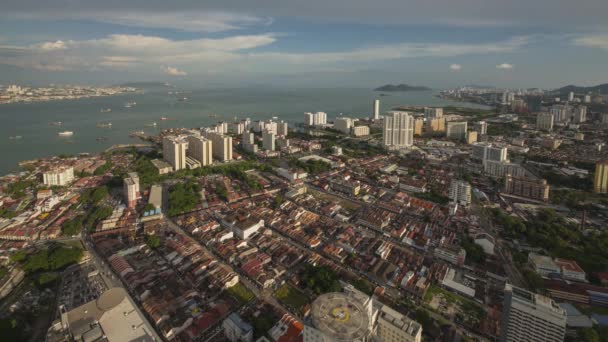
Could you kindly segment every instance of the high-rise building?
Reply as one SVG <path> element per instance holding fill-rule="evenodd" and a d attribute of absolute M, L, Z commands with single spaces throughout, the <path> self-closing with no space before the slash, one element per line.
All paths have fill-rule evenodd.
<path fill-rule="evenodd" d="M 361 125 L 359 126 L 353 126 L 351 130 L 352 135 L 359 137 L 360 136 L 366 136 L 370 134 L 370 130 L 369 126 L 365 126 Z"/>
<path fill-rule="evenodd" d="M 608 160 L 603 160 L 605 161 L 600 161 L 596 163 L 595 171 L 594 176 L 594 192 L 599 193 L 608 193 Z"/>
<path fill-rule="evenodd" d="M 50 186 L 63 186 L 68 184 L 74 180 L 74 176 L 73 167 L 57 167 L 44 172 L 43 173 L 43 184 Z"/>
<path fill-rule="evenodd" d="M 487 160 L 492 161 L 502 162 L 507 161 L 508 157 L 508 149 L 505 147 L 500 147 L 494 146 L 489 143 L 475 143 L 472 147 L 472 157 L 481 160 L 484 164 Z"/>
<path fill-rule="evenodd" d="M 454 202 L 464 206 L 469 206 L 471 202 L 471 187 L 469 183 L 465 181 L 459 180 L 451 180 L 449 198 Z"/>
<path fill-rule="evenodd" d="M 424 120 L 425 119 L 420 118 L 416 118 L 414 122 L 414 135 L 421 136 L 423 132 Z"/>
<path fill-rule="evenodd" d="M 380 105 L 380 101 L 377 99 L 374 100 L 373 109 L 373 120 L 379 120 Z"/>
<path fill-rule="evenodd" d="M 391 112 L 385 115 L 384 119 L 383 134 L 383 145 L 389 149 L 398 149 L 410 147 L 413 145 L 414 118 L 407 112 L 396 112 Z"/>
<path fill-rule="evenodd" d="M 342 132 L 342 133 L 349 134 L 351 129 L 354 125 L 354 120 L 348 117 L 337 117 L 334 121 L 334 128 Z"/>
<path fill-rule="evenodd" d="M 554 121 L 554 115 L 551 113 L 538 113 L 536 121 L 536 125 L 537 129 L 550 131 L 553 129 Z"/>
<path fill-rule="evenodd" d="M 242 134 L 245 129 L 245 124 L 242 122 L 234 122 L 229 126 L 229 130 L 231 133 L 238 134 Z"/>
<path fill-rule="evenodd" d="M 124 194 L 125 202 L 129 208 L 133 208 L 137 205 L 137 201 L 140 197 L 140 187 L 138 174 L 135 172 L 130 172 L 127 176 L 123 181 L 123 190 Z"/>
<path fill-rule="evenodd" d="M 443 117 L 441 118 L 431 119 L 427 119 L 426 124 L 426 133 L 430 135 L 434 135 L 436 134 L 445 132 L 445 125 L 446 121 Z"/>
<path fill-rule="evenodd" d="M 466 140 L 467 126 L 467 122 L 465 121 L 459 122 L 453 121 L 449 121 L 451 122 L 447 122 L 446 129 L 446 137 L 450 139 L 462 140 Z"/>
<path fill-rule="evenodd" d="M 474 123 L 474 129 L 478 134 L 479 135 L 486 135 L 487 133 L 488 125 L 486 121 L 479 121 Z"/>
<path fill-rule="evenodd" d="M 163 139 L 163 159 L 172 166 L 174 171 L 177 171 L 186 168 L 186 152 L 188 145 L 188 143 L 185 136 L 165 136 Z"/>
<path fill-rule="evenodd" d="M 424 111 L 425 115 L 425 117 L 427 120 L 432 119 L 438 119 L 443 118 L 443 108 L 425 107 Z"/>
<path fill-rule="evenodd" d="M 305 113 L 304 114 L 304 123 L 309 126 L 327 125 L 327 114 L 324 112 L 317 112 L 315 113 L 307 112 Z"/>
<path fill-rule="evenodd" d="M 573 109 L 573 121 L 576 123 L 583 123 L 587 121 L 587 107 L 585 106 L 578 106 L 574 108 Z"/>
<path fill-rule="evenodd" d="M 568 101 L 571 102 L 574 100 L 574 94 L 573 92 L 569 92 L 568 97 Z"/>
<path fill-rule="evenodd" d="M 268 151 L 274 151 L 275 149 L 275 142 L 276 136 L 273 132 L 266 130 L 262 133 L 263 144 L 263 148 Z"/>
<path fill-rule="evenodd" d="M 505 176 L 504 193 L 527 198 L 543 201 L 548 201 L 550 188 L 545 179 L 540 179 L 528 177 L 516 177 L 509 174 Z"/>
<path fill-rule="evenodd" d="M 232 160 L 232 137 L 219 134 L 215 133 L 210 133 L 208 136 L 212 143 L 213 158 L 214 157 L 221 161 L 227 161 Z"/>
<path fill-rule="evenodd" d="M 201 166 L 206 166 L 212 164 L 212 141 L 208 139 L 198 136 L 187 136 L 188 143 L 187 156 L 195 159 L 200 162 Z"/>
<path fill-rule="evenodd" d="M 477 142 L 478 135 L 477 131 L 467 131 L 467 135 L 466 138 L 467 144 L 473 144 L 473 143 Z"/>
<path fill-rule="evenodd" d="M 561 123 L 570 122 L 571 108 L 569 105 L 554 105 L 552 106 L 551 106 L 549 111 L 553 116 L 555 124 L 556 123 Z"/>
<path fill-rule="evenodd" d="M 281 121 L 277 123 L 277 135 L 282 136 L 287 136 L 288 134 L 288 123 L 282 120 Z"/>
<path fill-rule="evenodd" d="M 525 341 L 536 342 L 561 342 L 565 339 L 567 315 L 565 311 L 550 298 L 516 287 L 510 284 L 506 284 L 505 288 L 501 335 L 500 342 L 507 342 Z"/>
<path fill-rule="evenodd" d="M 379 337 L 381 342 L 422 342 L 422 329 L 420 324 L 410 319 L 406 316 L 396 311 L 385 305 L 383 305 L 379 310 L 375 332 L 375 335 Z"/>

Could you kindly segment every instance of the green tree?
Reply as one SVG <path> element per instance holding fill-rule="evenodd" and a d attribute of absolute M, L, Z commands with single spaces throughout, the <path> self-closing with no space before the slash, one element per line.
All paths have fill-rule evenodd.
<path fill-rule="evenodd" d="M 161 243 L 160 239 L 157 235 L 151 234 L 147 234 L 145 240 L 146 240 L 146 244 L 152 249 L 155 249 L 159 247 Z"/>

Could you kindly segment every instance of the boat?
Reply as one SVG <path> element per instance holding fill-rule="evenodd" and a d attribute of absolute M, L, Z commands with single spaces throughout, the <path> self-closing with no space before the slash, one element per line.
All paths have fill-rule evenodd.
<path fill-rule="evenodd" d="M 97 123 L 96 127 L 101 128 L 110 128 L 112 127 L 112 123 L 110 122 L 105 122 L 107 123 L 99 122 L 101 123 Z"/>
<path fill-rule="evenodd" d="M 136 102 L 128 102 L 123 106 L 126 108 L 130 108 L 136 105 Z"/>
<path fill-rule="evenodd" d="M 109 139 L 106 137 L 97 137 L 96 140 L 100 142 L 106 141 Z"/>
<path fill-rule="evenodd" d="M 136 130 L 138 131 L 133 131 L 128 135 L 131 137 L 138 137 L 146 135 L 144 134 L 146 133 L 142 130 Z"/>
<path fill-rule="evenodd" d="M 157 125 L 157 123 L 156 122 L 152 122 L 152 123 L 147 124 L 144 126 L 151 127 L 156 127 Z"/>
<path fill-rule="evenodd" d="M 63 131 L 58 133 L 59 136 L 67 137 L 68 136 L 72 136 L 74 133 L 71 131 Z"/>
<path fill-rule="evenodd" d="M 168 118 L 164 116 L 163 116 L 159 119 L 163 121 L 169 120 L 168 119 Z"/>
<path fill-rule="evenodd" d="M 189 99 L 186 97 L 182 97 L 177 99 L 179 100 L 177 101 L 186 101 Z"/>
<path fill-rule="evenodd" d="M 22 138 L 22 136 L 18 135 L 16 136 L 10 136 L 9 139 L 12 140 L 18 140 Z"/>
<path fill-rule="evenodd" d="M 54 126 L 61 126 L 62 124 L 62 122 L 60 121 L 53 121 L 55 122 L 50 122 L 49 125 Z"/>
<path fill-rule="evenodd" d="M 102 113 L 105 113 L 110 112 L 113 110 L 110 108 L 103 108 L 99 111 Z"/>

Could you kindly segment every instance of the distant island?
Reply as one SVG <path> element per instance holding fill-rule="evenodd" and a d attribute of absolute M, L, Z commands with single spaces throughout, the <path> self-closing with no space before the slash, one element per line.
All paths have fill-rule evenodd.
<path fill-rule="evenodd" d="M 569 85 L 555 90 L 554 93 L 561 94 L 566 94 L 570 92 L 581 94 L 591 93 L 600 94 L 608 94 L 608 83 L 605 84 L 602 84 L 594 86 L 585 87 L 583 86 Z"/>
<path fill-rule="evenodd" d="M 170 85 L 169 84 L 162 82 L 131 82 L 127 83 L 125 83 L 120 85 L 120 86 L 125 87 L 142 88 L 159 87 L 167 87 Z"/>
<path fill-rule="evenodd" d="M 416 91 L 427 91 L 432 89 L 427 87 L 421 86 L 411 86 L 406 84 L 402 84 L 396 85 L 388 84 L 374 89 L 374 91 L 395 92 Z"/>

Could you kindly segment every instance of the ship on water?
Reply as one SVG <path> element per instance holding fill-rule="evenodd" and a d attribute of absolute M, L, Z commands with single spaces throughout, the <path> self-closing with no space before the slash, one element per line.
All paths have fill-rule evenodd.
<path fill-rule="evenodd" d="M 60 121 L 53 121 L 55 122 L 50 122 L 49 125 L 54 126 L 61 126 L 62 124 L 62 122 Z"/>
<path fill-rule="evenodd" d="M 110 112 L 113 110 L 110 108 L 103 108 L 99 111 L 102 113 L 105 113 Z"/>
<path fill-rule="evenodd" d="M 110 122 L 99 122 L 101 123 L 97 123 L 96 127 L 101 128 L 110 128 L 112 127 L 112 123 Z"/>
<path fill-rule="evenodd" d="M 63 137 L 72 136 L 74 134 L 73 131 L 61 131 L 63 132 L 59 132 L 58 135 Z"/>
<path fill-rule="evenodd" d="M 123 106 L 126 108 L 130 108 L 136 105 L 136 102 L 132 101 L 134 102 L 128 102 Z"/>

